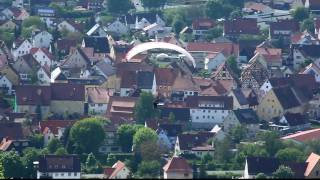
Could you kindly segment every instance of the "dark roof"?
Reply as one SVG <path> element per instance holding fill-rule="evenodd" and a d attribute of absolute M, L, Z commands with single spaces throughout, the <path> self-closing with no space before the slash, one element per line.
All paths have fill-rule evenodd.
<path fill-rule="evenodd" d="M 18 140 L 23 138 L 23 132 L 22 125 L 21 123 L 9 122 L 0 122 L 0 139 L 6 138 L 8 137 L 9 139 Z"/>
<path fill-rule="evenodd" d="M 80 158 L 76 155 L 64 155 L 58 156 L 60 155 L 43 155 L 45 156 L 41 156 L 39 160 L 39 171 L 42 172 L 80 172 L 81 170 Z"/>
<path fill-rule="evenodd" d="M 93 48 L 95 53 L 110 53 L 110 49 L 109 44 L 107 37 L 84 37 L 83 42 L 84 40 L 85 47 L 89 47 Z"/>
<path fill-rule="evenodd" d="M 239 110 L 234 110 L 234 113 L 237 118 L 240 122 L 242 125 L 242 123 L 249 124 L 257 124 L 259 123 L 259 119 L 257 115 L 253 109 L 237 109 Z"/>
<path fill-rule="evenodd" d="M 36 105 L 49 106 L 51 101 L 51 90 L 50 86 L 39 86 L 29 85 L 25 85 L 23 86 L 18 86 L 15 88 L 16 92 L 16 100 L 18 105 Z"/>
<path fill-rule="evenodd" d="M 60 39 L 58 40 L 57 41 L 57 49 L 60 50 L 67 50 L 65 51 L 69 52 L 70 47 L 75 47 L 77 43 L 76 44 L 76 40 L 70 39 Z"/>
<path fill-rule="evenodd" d="M 195 30 L 209 30 L 209 29 L 214 27 L 216 23 L 213 20 L 209 19 L 194 19 L 192 22 L 192 28 Z"/>
<path fill-rule="evenodd" d="M 249 104 L 248 100 L 247 99 L 243 93 L 241 89 L 235 89 L 231 91 L 233 92 L 233 93 L 237 99 L 240 105 L 245 105 Z"/>
<path fill-rule="evenodd" d="M 208 140 L 213 137 L 214 137 L 215 133 L 207 132 L 198 132 L 194 134 L 189 133 L 187 134 L 181 134 L 178 136 L 180 149 L 183 150 L 191 150 L 192 148 L 204 146 L 208 145 Z"/>
<path fill-rule="evenodd" d="M 163 124 L 159 124 L 159 129 L 161 129 L 165 131 L 168 137 L 175 137 L 182 133 L 183 132 L 182 127 L 182 125 L 181 124 L 177 124 L 161 123 Z"/>
<path fill-rule="evenodd" d="M 314 10 L 319 11 L 320 9 L 320 1 L 318 0 L 309 0 L 309 8 L 311 11 Z"/>
<path fill-rule="evenodd" d="M 220 104 L 224 107 L 210 107 L 208 108 L 217 109 L 233 109 L 233 98 L 228 96 L 188 96 L 185 101 L 186 102 L 186 106 L 190 108 L 199 108 L 199 104 L 201 104 L 201 102 L 205 102 L 207 104 L 214 103 L 214 104 L 218 103 L 220 106 Z M 200 108 L 204 108 L 206 107 L 202 107 Z"/>
<path fill-rule="evenodd" d="M 153 72 L 154 67 L 148 64 L 143 62 L 141 63 L 124 62 L 122 63 L 120 63 L 116 64 L 117 77 L 118 76 L 123 76 L 121 75 L 127 71 L 148 71 Z"/>
<path fill-rule="evenodd" d="M 320 57 L 320 45 L 316 44 L 312 44 L 310 45 L 301 45 L 297 47 L 296 48 L 302 52 L 302 53 L 305 57 L 318 58 Z"/>
<path fill-rule="evenodd" d="M 138 71 L 137 74 L 137 84 L 138 88 L 143 89 L 152 89 L 153 82 L 154 78 L 154 73 L 146 71 Z"/>
<path fill-rule="evenodd" d="M 298 113 L 286 113 L 284 116 L 287 122 L 288 123 L 284 125 L 295 126 L 302 125 L 308 123 L 308 117 L 305 115 Z M 279 122 L 280 118 L 276 118 L 275 121 L 276 124 L 278 124 L 282 125 L 283 124 Z"/>
<path fill-rule="evenodd" d="M 299 101 L 299 100 L 295 94 L 295 90 L 294 89 L 289 87 L 290 86 L 283 86 L 285 87 L 274 88 L 273 90 L 277 98 L 284 109 L 288 109 L 299 106 L 302 104 Z"/>
<path fill-rule="evenodd" d="M 270 31 L 271 35 L 275 35 L 274 31 L 291 31 L 292 33 L 297 32 L 300 30 L 299 26 L 299 22 L 298 22 L 294 20 L 279 20 L 278 22 L 274 22 L 270 23 Z"/>
<path fill-rule="evenodd" d="M 172 113 L 175 115 L 175 120 L 180 121 L 188 122 L 190 119 L 190 109 L 188 108 L 172 108 L 164 107 L 162 108 L 161 109 L 161 118 L 168 118 L 171 112 Z"/>
<path fill-rule="evenodd" d="M 85 89 L 84 85 L 77 84 L 63 83 L 52 83 L 51 86 L 52 100 L 72 101 L 84 101 L 85 97 Z"/>
<path fill-rule="evenodd" d="M 156 68 L 155 71 L 156 81 L 158 86 L 172 86 L 176 78 L 177 74 L 177 72 L 172 68 Z"/>
<path fill-rule="evenodd" d="M 224 33 L 227 35 L 231 35 L 248 34 L 259 34 L 259 30 L 257 22 L 257 19 L 251 18 L 241 18 L 237 19 L 227 20 L 224 22 Z"/>
<path fill-rule="evenodd" d="M 261 157 L 247 157 L 248 169 L 249 176 L 250 175 L 256 175 L 259 173 L 263 173 L 270 176 L 274 172 L 278 169 L 280 165 L 282 165 L 290 167 L 295 174 L 294 173 L 294 178 L 304 178 L 304 173 L 307 167 L 307 163 L 303 163 L 287 162 L 282 163 L 278 160 L 280 159 L 273 158 Z"/>

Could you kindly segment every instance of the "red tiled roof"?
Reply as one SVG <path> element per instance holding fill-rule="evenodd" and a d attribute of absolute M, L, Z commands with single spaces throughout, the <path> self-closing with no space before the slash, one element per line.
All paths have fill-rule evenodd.
<path fill-rule="evenodd" d="M 282 50 L 281 49 L 271 48 L 257 48 L 255 52 L 255 53 L 259 53 L 260 54 L 264 57 L 266 61 L 271 62 L 281 62 L 282 60 L 281 56 L 282 52 Z"/>
<path fill-rule="evenodd" d="M 309 156 L 307 160 L 306 161 L 308 164 L 304 174 L 305 176 L 309 176 L 312 171 L 315 167 L 319 161 L 320 160 L 320 156 L 319 155 L 312 152 Z"/>
<path fill-rule="evenodd" d="M 40 130 L 44 135 L 45 133 L 49 128 L 50 130 L 53 134 L 58 134 L 58 129 L 60 128 L 64 128 L 72 126 L 76 121 L 72 120 L 49 120 L 45 121 L 40 121 L 39 125 L 40 129 Z"/>
<path fill-rule="evenodd" d="M 115 177 L 125 166 L 125 164 L 123 162 L 119 161 L 118 161 L 111 167 L 114 169 L 112 173 L 109 177 L 110 179 L 115 178 Z"/>
<path fill-rule="evenodd" d="M 156 80 L 157 85 L 159 85 L 172 86 L 174 82 L 177 75 L 176 71 L 174 69 L 170 68 L 156 68 L 155 71 Z"/>
<path fill-rule="evenodd" d="M 289 139 L 294 140 L 300 142 L 305 142 L 313 140 L 320 140 L 320 128 L 316 129 L 314 129 L 300 132 L 290 135 L 280 138 L 283 140 L 287 140 Z"/>
<path fill-rule="evenodd" d="M 1 143 L 0 144 L 0 149 L 1 151 L 5 151 L 9 148 L 13 141 L 11 140 L 9 140 L 5 138 L 3 138 Z"/>
<path fill-rule="evenodd" d="M 172 157 L 163 168 L 164 171 L 167 172 L 181 172 L 192 173 L 193 171 L 192 169 L 187 162 L 183 157 Z"/>
<path fill-rule="evenodd" d="M 207 30 L 214 27 L 215 26 L 215 22 L 213 20 L 209 19 L 196 19 L 194 20 L 193 20 L 192 24 L 192 28 L 195 30 Z"/>
<path fill-rule="evenodd" d="M 189 43 L 188 44 L 186 50 L 190 52 L 221 52 L 226 56 L 234 55 L 238 56 L 239 54 L 239 45 L 232 43 L 216 43 L 198 42 L 191 42 Z"/>

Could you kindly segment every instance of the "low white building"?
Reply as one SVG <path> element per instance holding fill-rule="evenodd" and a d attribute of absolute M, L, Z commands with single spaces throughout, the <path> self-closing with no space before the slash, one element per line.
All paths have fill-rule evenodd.
<path fill-rule="evenodd" d="M 49 32 L 45 31 L 39 31 L 41 32 L 34 33 L 32 37 L 32 43 L 34 47 L 41 48 L 49 48 L 51 43 L 53 39 L 53 37 Z"/>
<path fill-rule="evenodd" d="M 194 126 L 198 126 L 202 127 L 211 128 L 215 125 L 220 124 L 222 124 L 224 119 L 229 113 L 233 108 L 233 101 L 232 97 L 224 96 L 190 96 L 186 98 L 186 106 L 190 109 L 190 113 L 191 121 Z"/>
<path fill-rule="evenodd" d="M 88 103 L 88 113 L 91 115 L 101 115 L 106 114 L 107 109 L 109 101 L 109 98 L 112 94 L 112 92 L 111 92 L 107 89 L 99 87 L 88 87 L 86 90 L 87 97 Z"/>
<path fill-rule="evenodd" d="M 128 28 L 126 25 L 119 21 L 119 19 L 117 19 L 117 20 L 111 23 L 106 26 L 106 30 L 109 32 L 113 32 L 117 34 L 122 35 L 127 34 L 129 29 Z"/>
<path fill-rule="evenodd" d="M 81 164 L 80 157 L 76 155 L 44 155 L 38 159 L 40 160 L 35 162 L 34 161 L 34 165 L 38 165 L 37 175 L 37 179 L 44 179 L 42 178 L 49 179 L 80 179 L 81 175 Z"/>
<path fill-rule="evenodd" d="M 10 95 L 12 94 L 12 87 L 13 85 L 8 78 L 4 75 L 2 76 L 0 76 L 0 89 L 2 89 L 2 91 Z"/>
<path fill-rule="evenodd" d="M 18 40 L 14 42 L 11 50 L 12 55 L 15 61 L 16 59 L 17 61 L 18 57 L 20 57 L 24 55 L 29 54 L 32 47 L 33 47 L 29 40 L 25 39 L 27 40 L 20 41 L 22 40 Z"/>

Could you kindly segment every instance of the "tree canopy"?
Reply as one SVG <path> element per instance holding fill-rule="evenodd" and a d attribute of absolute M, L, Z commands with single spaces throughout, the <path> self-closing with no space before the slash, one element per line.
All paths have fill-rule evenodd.
<path fill-rule="evenodd" d="M 292 14 L 293 18 L 297 21 L 301 22 L 306 19 L 309 18 L 309 12 L 307 8 L 303 7 L 297 7 L 297 8 L 293 10 L 291 14 Z"/>
<path fill-rule="evenodd" d="M 282 165 L 273 173 L 273 177 L 276 179 L 288 179 L 293 178 L 294 174 L 294 172 L 290 169 L 292 168 Z"/>
<path fill-rule="evenodd" d="M 75 123 L 72 127 L 70 131 L 70 140 L 75 143 L 74 144 L 74 145 L 79 147 L 82 152 L 88 153 L 93 152 L 93 153 L 97 152 L 100 146 L 103 142 L 105 138 L 105 132 L 103 127 L 103 123 L 107 122 L 106 121 L 102 119 L 92 118 L 88 118 L 79 121 Z"/>
<path fill-rule="evenodd" d="M 108 6 L 108 11 L 112 13 L 116 13 L 120 14 L 121 13 L 127 13 L 129 10 L 133 8 L 133 5 L 131 1 L 129 0 L 108 0 L 107 3 L 108 3 L 107 8 Z"/>
<path fill-rule="evenodd" d="M 156 109 L 154 109 L 154 104 L 153 106 L 154 99 L 152 94 L 150 93 L 142 92 L 140 95 L 138 102 L 136 104 L 134 113 L 135 115 L 135 117 L 138 123 L 143 124 L 144 124 L 146 120 L 148 120 L 157 116 L 158 112 L 158 110 Z"/>
<path fill-rule="evenodd" d="M 117 133 L 119 137 L 119 142 L 122 148 L 122 151 L 127 152 L 131 152 L 133 141 L 133 137 L 136 132 L 141 128 L 145 128 L 144 127 L 143 125 L 135 125 L 123 124 L 125 125 L 121 125 L 117 130 Z"/>
<path fill-rule="evenodd" d="M 158 137 L 155 131 L 149 128 L 140 128 L 135 134 L 133 138 L 133 149 L 137 150 L 139 149 L 141 144 L 147 142 L 157 143 Z"/>

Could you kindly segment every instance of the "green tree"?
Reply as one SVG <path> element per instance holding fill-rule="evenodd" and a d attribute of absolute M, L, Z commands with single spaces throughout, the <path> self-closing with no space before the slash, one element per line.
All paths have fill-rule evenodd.
<path fill-rule="evenodd" d="M 96 158 L 95 157 L 93 153 L 89 153 L 91 154 L 88 154 L 86 161 L 85 165 L 86 163 L 86 167 L 87 169 L 90 168 L 95 167 L 98 163 Z"/>
<path fill-rule="evenodd" d="M 213 40 L 214 39 L 222 36 L 223 32 L 223 28 L 220 26 L 216 26 L 213 28 L 209 29 L 206 35 L 206 39 L 209 41 Z"/>
<path fill-rule="evenodd" d="M 44 28 L 44 24 L 41 20 L 40 17 L 36 16 L 31 16 L 29 17 L 22 22 L 22 26 L 23 28 L 27 28 L 32 27 L 37 28 L 39 29 Z"/>
<path fill-rule="evenodd" d="M 43 148 L 44 144 L 44 136 L 41 134 L 33 134 L 35 135 L 31 135 L 28 139 L 30 140 L 30 146 L 33 147 L 40 149 Z"/>
<path fill-rule="evenodd" d="M 239 77 L 241 73 L 241 69 L 240 71 L 238 64 L 236 60 L 236 57 L 234 56 L 230 56 L 227 60 L 227 62 L 226 62 L 229 67 L 230 67 L 234 74 L 235 74 Z"/>
<path fill-rule="evenodd" d="M 0 39 L 4 41 L 9 47 L 11 46 L 14 40 L 14 33 L 13 33 L 10 31 L 4 30 L 0 30 Z"/>
<path fill-rule="evenodd" d="M 278 134 L 275 132 L 265 132 L 258 136 L 260 136 L 261 140 L 265 141 L 265 145 L 264 143 L 265 148 L 270 156 L 274 156 L 278 151 L 280 149 L 284 146 L 283 145 L 279 138 L 279 134 Z"/>
<path fill-rule="evenodd" d="M 256 179 L 267 179 L 267 176 L 263 173 L 258 173 L 255 178 Z"/>
<path fill-rule="evenodd" d="M 230 14 L 230 19 L 234 19 L 241 18 L 243 15 L 241 10 L 237 8 L 238 9 L 233 10 Z"/>
<path fill-rule="evenodd" d="M 294 177 L 294 172 L 290 169 L 292 168 L 282 165 L 273 173 L 273 177 L 276 179 L 290 179 Z"/>
<path fill-rule="evenodd" d="M 92 118 L 88 118 L 76 122 L 72 127 L 70 131 L 70 138 L 75 144 L 75 145 L 79 147 L 82 152 L 88 153 L 92 152 L 94 153 L 98 151 L 98 149 L 103 142 L 105 138 L 105 132 L 103 126 L 106 121 L 102 119 Z"/>
<path fill-rule="evenodd" d="M 144 8 L 150 9 L 151 8 L 159 8 L 163 7 L 166 3 L 167 0 L 156 1 L 154 0 L 141 0 L 141 2 Z"/>
<path fill-rule="evenodd" d="M 241 125 L 238 125 L 232 129 L 230 133 L 231 137 L 235 144 L 236 142 L 236 144 L 240 143 L 240 141 L 246 138 L 247 131 L 245 127 Z"/>
<path fill-rule="evenodd" d="M 60 147 L 55 151 L 55 155 L 67 155 L 68 154 L 67 150 L 63 147 Z"/>
<path fill-rule="evenodd" d="M 219 162 L 223 162 L 225 163 L 230 161 L 232 156 L 231 151 L 230 153 L 231 143 L 231 138 L 228 136 L 226 136 L 223 140 L 219 141 L 215 141 L 214 143 L 215 151 L 215 157 Z"/>
<path fill-rule="evenodd" d="M 38 161 L 40 154 L 39 150 L 35 148 L 29 148 L 31 147 L 24 149 L 22 154 L 24 155 L 21 158 L 22 163 L 24 168 L 24 175 L 23 177 L 34 179 L 36 178 L 36 170 L 33 164 L 34 161 Z"/>
<path fill-rule="evenodd" d="M 49 153 L 53 154 L 54 153 L 58 150 L 58 148 L 62 147 L 62 145 L 58 139 L 56 138 L 54 138 L 50 140 L 47 146 L 47 148 L 49 152 Z"/>
<path fill-rule="evenodd" d="M 125 125 L 121 125 L 117 130 L 117 133 L 119 138 L 119 142 L 121 146 L 122 150 L 122 151 L 127 152 L 131 152 L 133 141 L 133 137 L 137 130 L 145 127 L 142 125 L 135 125 L 123 124 Z"/>
<path fill-rule="evenodd" d="M 142 143 L 147 142 L 147 141 L 151 143 L 157 143 L 158 137 L 155 131 L 149 128 L 141 128 L 134 134 L 133 141 L 133 149 L 138 151 Z"/>
<path fill-rule="evenodd" d="M 313 32 L 315 28 L 314 24 L 314 20 L 310 18 L 303 20 L 301 24 L 301 28 L 300 26 L 301 31 L 303 31 L 307 30 L 309 32 Z"/>
<path fill-rule="evenodd" d="M 129 0 L 109 0 L 107 1 L 108 5 L 108 10 L 109 12 L 117 14 L 126 13 L 131 9 L 133 8 L 133 5 L 131 1 Z"/>
<path fill-rule="evenodd" d="M 185 24 L 183 18 L 180 16 L 175 16 L 175 17 L 172 24 L 173 30 L 175 34 L 179 35 L 179 34 L 181 31 L 185 26 Z"/>
<path fill-rule="evenodd" d="M 161 157 L 161 153 L 162 154 L 167 150 L 163 148 L 165 146 L 160 146 L 158 143 L 153 141 L 148 140 L 146 141 L 141 143 L 141 145 L 139 147 L 139 154 L 141 157 L 143 161 L 150 161 L 155 160 L 160 161 Z"/>
<path fill-rule="evenodd" d="M 307 8 L 302 7 L 298 7 L 290 13 L 292 14 L 292 15 L 295 20 L 301 22 L 306 19 L 309 18 L 309 12 Z"/>
<path fill-rule="evenodd" d="M 17 179 L 23 177 L 23 169 L 24 169 L 20 158 L 18 154 L 17 153 L 13 151 L 8 151 L 10 152 L 2 152 L 0 156 L 0 161 L 3 167 L 3 173 L 5 178 L 13 178 Z"/>
<path fill-rule="evenodd" d="M 158 178 L 160 174 L 160 170 L 161 166 L 159 162 L 157 161 L 143 161 L 139 164 L 138 168 L 138 172 L 137 173 L 139 177 L 148 178 Z"/>
<path fill-rule="evenodd" d="M 224 6 L 219 1 L 215 0 L 209 0 L 205 5 L 205 12 L 206 16 L 211 18 L 214 19 L 222 18 L 224 15 L 223 10 Z"/>
<path fill-rule="evenodd" d="M 284 148 L 286 149 L 281 149 L 276 153 L 275 157 L 284 162 L 288 161 L 299 162 L 303 162 L 304 160 L 304 156 L 303 152 L 297 149 L 293 148 Z"/>
<path fill-rule="evenodd" d="M 157 116 L 158 112 L 154 107 L 153 103 L 154 99 L 152 94 L 150 93 L 142 92 L 140 95 L 138 102 L 136 104 L 134 114 L 136 119 L 138 123 L 143 124 L 144 124 L 146 120 L 148 120 Z"/>

